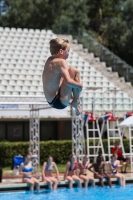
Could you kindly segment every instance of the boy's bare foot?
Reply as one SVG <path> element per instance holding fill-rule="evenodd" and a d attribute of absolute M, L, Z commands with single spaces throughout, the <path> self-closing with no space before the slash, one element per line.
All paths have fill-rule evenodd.
<path fill-rule="evenodd" d="M 75 108 L 76 112 L 76 115 L 79 116 L 82 112 L 82 107 L 80 106 L 80 102 L 78 101 L 79 102 L 72 101 L 70 104 L 71 106 Z"/>

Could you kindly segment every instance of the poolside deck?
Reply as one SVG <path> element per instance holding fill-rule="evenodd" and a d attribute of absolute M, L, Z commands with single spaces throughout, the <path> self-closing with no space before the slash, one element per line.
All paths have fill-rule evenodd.
<path fill-rule="evenodd" d="M 0 182 L 0 192 L 6 191 L 25 190 L 29 190 L 29 184 L 25 183 L 22 183 L 22 178 L 19 176 L 14 176 L 10 177 L 3 177 L 3 180 L 1 184 Z M 58 187 L 68 187 L 68 182 L 64 181 L 63 180 L 63 176 L 64 175 L 60 174 L 60 183 L 59 181 Z M 126 173 L 125 175 L 126 179 L 126 183 L 128 184 L 129 183 L 133 183 L 133 173 Z M 38 179 L 40 183 L 40 188 L 48 188 L 48 187 L 47 183 L 42 182 L 42 178 L 39 174 Z M 111 178 L 112 184 L 118 184 L 118 179 L 116 178 Z M 95 179 L 95 183 L 96 185 L 100 182 L 99 181 L 98 179 Z M 74 180 L 73 185 L 75 188 L 76 186 L 76 184 Z M 104 180 L 105 182 L 107 181 L 105 180 Z M 83 184 L 83 181 L 82 182 Z"/>

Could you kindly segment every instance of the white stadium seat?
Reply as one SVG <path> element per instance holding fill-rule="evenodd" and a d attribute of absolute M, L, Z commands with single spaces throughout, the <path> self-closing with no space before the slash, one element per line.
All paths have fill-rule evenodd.
<path fill-rule="evenodd" d="M 16 33 L 16 28 L 12 28 L 11 27 L 10 32 Z"/>
<path fill-rule="evenodd" d="M 18 74 L 12 74 L 11 76 L 12 80 L 18 80 L 19 76 Z"/>
<path fill-rule="evenodd" d="M 23 32 L 22 28 L 17 28 L 17 32 L 22 33 Z"/>
<path fill-rule="evenodd" d="M 24 96 L 29 94 L 27 93 L 29 92 L 24 91 L 20 91 L 22 92 L 19 94 L 23 96 L 24 94 Z"/>
<path fill-rule="evenodd" d="M 5 90 L 3 94 L 4 95 L 12 95 L 12 91 L 7 91 Z"/>
<path fill-rule="evenodd" d="M 4 28 L 2 27 L 0 27 L 0 33 L 3 33 L 4 32 Z"/>
<path fill-rule="evenodd" d="M 23 31 L 23 32 L 28 34 L 29 30 L 28 32 L 28 29 L 24 28 Z"/>
<path fill-rule="evenodd" d="M 20 92 L 14 91 L 12 91 L 12 95 L 16 96 L 14 95 L 20 95 Z"/>
<path fill-rule="evenodd" d="M 8 35 L 9 33 L 5 31 L 4 31 L 2 35 L 3 36 L 8 37 Z"/>
<path fill-rule="evenodd" d="M 49 41 L 53 38 L 57 37 L 51 30 L 27 29 L 18 28 L 0 27 L 0 85 L 0 95 L 19 95 L 44 96 L 43 92 L 42 81 L 42 74 L 44 66 L 46 59 L 50 56 L 49 45 Z M 120 90 L 120 88 L 116 87 L 115 83 L 108 80 L 108 78 L 103 76 L 101 72 L 98 71 L 91 65 L 81 56 L 76 52 L 72 48 L 70 51 L 70 55 L 68 59 L 68 65 L 77 67 L 80 72 L 81 79 L 83 83 L 84 89 L 84 106 L 87 110 L 91 110 L 92 99 L 94 95 L 96 104 L 95 109 L 100 112 L 104 108 L 104 110 L 112 110 L 112 105 L 108 102 L 114 98 L 114 92 L 107 92 L 107 90 L 115 89 Z M 116 96 L 116 110 L 130 110 L 132 106 L 132 99 L 129 98 L 128 94 L 121 92 L 117 92 L 115 96 Z M 101 89 L 93 91 L 85 88 L 89 88 L 90 87 L 95 87 L 93 88 L 101 87 Z M 102 104 L 104 98 L 104 106 Z"/>
<path fill-rule="evenodd" d="M 14 87 L 14 91 L 21 91 L 22 90 L 22 86 L 18 85 L 17 85 L 15 86 Z"/>

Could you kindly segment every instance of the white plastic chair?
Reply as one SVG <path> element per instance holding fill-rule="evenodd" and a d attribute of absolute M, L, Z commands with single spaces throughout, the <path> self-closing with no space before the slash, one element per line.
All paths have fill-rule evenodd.
<path fill-rule="evenodd" d="M 5 91 L 6 90 L 6 86 L 5 85 L 1 85 L 0 87 L 0 91 Z"/>
<path fill-rule="evenodd" d="M 22 90 L 22 86 L 18 85 L 15 85 L 14 88 L 14 90 L 19 92 L 20 91 Z"/>
<path fill-rule="evenodd" d="M 12 79 L 9 80 L 9 85 L 14 85 L 12 86 L 16 85 L 16 81 Z"/>
<path fill-rule="evenodd" d="M 16 96 L 14 95 L 20 95 L 20 92 L 14 91 L 12 91 L 12 95 Z"/>
<path fill-rule="evenodd" d="M 22 86 L 22 91 L 29 92 L 30 90 L 30 86 L 24 86 L 26 85 Z"/>
<path fill-rule="evenodd" d="M 12 40 L 11 39 L 13 40 L 15 36 L 15 32 L 11 32 L 10 30 L 8 37 L 8 39 Z"/>
<path fill-rule="evenodd" d="M 33 85 L 32 84 L 32 81 L 28 80 L 25 80 L 24 85 L 29 86 Z"/>
<path fill-rule="evenodd" d="M 11 91 L 7 91 L 5 90 L 3 94 L 4 95 L 11 95 L 13 93 Z"/>
<path fill-rule="evenodd" d="M 8 80 L 3 79 L 2 81 L 1 79 L 1 84 L 7 86 L 9 82 Z"/>
<path fill-rule="evenodd" d="M 9 64 L 10 62 L 10 60 L 5 58 L 3 61 L 4 64 Z"/>
<path fill-rule="evenodd" d="M 41 29 L 41 34 L 46 34 L 46 30 L 44 28 L 42 31 Z"/>
<path fill-rule="evenodd" d="M 33 78 L 33 76 L 28 74 L 27 76 L 26 74 L 26 79 L 28 80 L 32 80 Z"/>
<path fill-rule="evenodd" d="M 17 83 L 16 84 L 20 86 L 23 86 L 24 84 L 24 80 L 19 80 L 21 79 L 17 80 Z"/>
<path fill-rule="evenodd" d="M 10 31 L 14 33 L 16 33 L 16 28 L 11 28 L 11 30 Z"/>
<path fill-rule="evenodd" d="M 17 32 L 22 33 L 23 32 L 22 28 L 17 28 Z"/>
<path fill-rule="evenodd" d="M 2 27 L 0 27 L 0 33 L 4 32 L 4 28 Z"/>
<path fill-rule="evenodd" d="M 4 74 L 4 77 L 3 78 L 7 80 L 10 80 L 11 76 L 10 74 Z"/>
<path fill-rule="evenodd" d="M 20 95 L 27 95 L 28 93 L 29 92 L 22 91 L 21 90 Z"/>
<path fill-rule="evenodd" d="M 21 73 L 19 76 L 19 79 L 24 81 L 25 79 L 26 81 L 26 75 Z"/>
<path fill-rule="evenodd" d="M 21 38 L 25 38 L 26 39 L 28 35 L 27 33 L 23 31 L 21 35 Z"/>
<path fill-rule="evenodd" d="M 15 68 L 13 71 L 13 73 L 19 75 L 21 73 L 21 69 L 19 69 Z"/>
<path fill-rule="evenodd" d="M 24 28 L 23 31 L 24 33 L 28 33 L 29 32 L 27 28 Z"/>

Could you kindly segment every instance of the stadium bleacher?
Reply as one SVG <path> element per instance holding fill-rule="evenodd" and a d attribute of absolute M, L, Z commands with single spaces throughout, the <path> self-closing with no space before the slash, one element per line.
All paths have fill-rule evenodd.
<path fill-rule="evenodd" d="M 0 27 L 0 95 L 13 95 L 44 96 L 42 84 L 42 73 L 45 61 L 50 54 L 49 49 L 49 41 L 53 38 L 58 37 L 50 30 L 46 30 L 13 28 L 7 28 Z M 84 103 L 83 110 L 92 110 L 92 98 L 95 97 L 95 111 L 112 110 L 112 102 L 114 97 L 116 104 L 116 110 L 121 113 L 122 111 L 132 110 L 132 98 L 124 91 L 115 84 L 115 82 L 109 80 L 103 73 L 99 71 L 91 64 L 81 56 L 75 51 L 71 48 L 70 55 L 68 62 L 69 66 L 74 66 L 78 68 L 80 72 L 83 83 L 84 89 L 83 93 L 84 97 Z M 89 90 L 90 86 L 96 88 L 101 87 L 97 90 Z M 118 92 L 109 91 L 113 89 Z"/>

